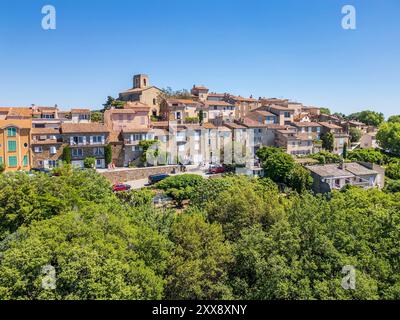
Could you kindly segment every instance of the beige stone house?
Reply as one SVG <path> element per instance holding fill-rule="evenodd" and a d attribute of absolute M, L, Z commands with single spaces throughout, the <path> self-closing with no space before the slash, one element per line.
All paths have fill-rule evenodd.
<path fill-rule="evenodd" d="M 61 127 L 61 132 L 63 140 L 63 147 L 68 146 L 71 148 L 72 163 L 71 164 L 78 167 L 84 167 L 84 159 L 88 157 L 94 157 L 96 160 L 96 168 L 105 168 L 105 164 L 104 149 L 108 142 L 109 134 L 109 130 L 106 125 L 98 123 L 63 123 Z"/>
<path fill-rule="evenodd" d="M 59 128 L 32 128 L 31 133 L 32 137 L 31 141 L 32 155 L 32 166 L 35 168 L 44 168 L 48 169 L 52 168 L 57 167 L 62 159 L 63 146 L 62 148 L 63 141 Z"/>
<path fill-rule="evenodd" d="M 151 116 L 156 116 L 160 115 L 160 98 L 161 90 L 155 86 L 151 86 L 149 82 L 149 76 L 145 74 L 138 74 L 133 76 L 133 87 L 123 92 L 119 93 L 119 100 L 126 101 L 135 101 L 140 102 L 149 106 L 150 107 L 149 114 Z"/>

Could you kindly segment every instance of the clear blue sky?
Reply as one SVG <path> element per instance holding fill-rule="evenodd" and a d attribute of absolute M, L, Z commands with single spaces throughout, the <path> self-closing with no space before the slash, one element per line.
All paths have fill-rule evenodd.
<path fill-rule="evenodd" d="M 22 106 L 31 104 L 44 105 L 57 104 L 63 108 L 78 107 L 100 108 L 107 95 L 117 96 L 118 92 L 131 87 L 133 73 L 149 73 L 151 85 L 176 89 L 189 88 L 195 83 L 206 85 L 213 91 L 255 96 L 284 97 L 312 105 L 327 106 L 333 110 L 348 113 L 368 108 L 383 112 L 386 116 L 400 112 L 400 0 L 212 0 L 193 1 L 189 0 L 102 0 L 24 0 L 0 0 L 0 105 Z M 53 4 L 57 11 L 57 30 L 45 32 L 41 27 L 41 7 L 47 4 Z M 357 10 L 357 30 L 353 31 L 341 29 L 341 7 L 346 4 L 353 4 Z"/>

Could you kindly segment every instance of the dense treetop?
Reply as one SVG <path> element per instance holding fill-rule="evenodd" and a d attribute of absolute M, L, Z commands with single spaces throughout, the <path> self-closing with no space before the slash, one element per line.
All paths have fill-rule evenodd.
<path fill-rule="evenodd" d="M 93 170 L 75 171 L 67 168 L 60 171 L 60 175 L 51 177 L 44 174 L 5 173 L 0 175 L 0 299 L 280 299 L 400 299 L 400 197 L 398 193 L 351 188 L 324 196 L 312 194 L 308 191 L 292 188 L 283 193 L 271 179 L 257 179 L 233 175 L 212 179 L 195 178 L 189 175 L 167 181 L 155 188 L 114 194 L 108 181 Z M 178 209 L 172 207 L 156 208 L 151 201 L 157 192 L 186 189 L 182 181 L 190 185 L 190 191 L 183 196 L 190 203 Z M 341 287 L 342 269 L 346 265 L 355 266 L 357 274 L 356 290 L 345 290 Z M 54 290 L 43 287 L 46 265 L 54 268 L 56 280 Z M 391 168 L 392 176 L 398 175 L 398 167 Z"/>

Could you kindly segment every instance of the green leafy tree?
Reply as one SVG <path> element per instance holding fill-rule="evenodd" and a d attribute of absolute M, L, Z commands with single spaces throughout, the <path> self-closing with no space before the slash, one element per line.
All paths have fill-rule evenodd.
<path fill-rule="evenodd" d="M 103 113 L 98 111 L 94 112 L 91 112 L 91 117 L 90 117 L 92 122 L 103 122 Z"/>
<path fill-rule="evenodd" d="M 329 108 L 320 108 L 320 113 L 326 115 L 331 115 L 331 112 Z"/>
<path fill-rule="evenodd" d="M 203 183 L 204 179 L 200 176 L 195 174 L 183 174 L 181 175 L 171 176 L 159 182 L 154 187 L 165 191 L 165 193 L 177 202 L 178 206 L 182 206 L 184 200 L 189 200 L 192 196 L 194 187 L 195 187 Z"/>
<path fill-rule="evenodd" d="M 197 117 L 185 117 L 185 123 L 190 123 L 188 124 L 193 123 L 191 124 L 195 123 L 199 123 L 199 118 Z"/>
<path fill-rule="evenodd" d="M 224 238 L 221 226 L 216 223 L 211 224 L 206 222 L 202 214 L 198 213 L 181 215 L 172 226 L 170 238 L 175 245 L 172 256 L 169 260 L 168 267 L 166 294 L 166 299 L 189 299 L 196 300 L 207 299 L 211 300 L 220 299 L 227 299 L 231 297 L 230 287 L 227 283 L 227 273 L 228 267 L 232 260 L 231 245 Z"/>
<path fill-rule="evenodd" d="M 71 148 L 67 145 L 68 146 L 64 146 L 63 149 L 62 156 L 62 160 L 67 164 L 71 164 L 72 158 Z"/>
<path fill-rule="evenodd" d="M 385 192 L 392 193 L 399 193 L 400 191 L 400 180 L 387 180 L 385 186 Z"/>
<path fill-rule="evenodd" d="M 400 162 L 396 163 L 393 163 L 389 164 L 386 168 L 386 176 L 390 178 L 390 179 L 399 180 L 400 180 Z"/>
<path fill-rule="evenodd" d="M 112 161 L 112 146 L 109 144 L 105 147 L 104 151 L 105 159 L 105 163 L 107 167 Z"/>
<path fill-rule="evenodd" d="M 322 143 L 322 147 L 329 152 L 332 152 L 334 148 L 334 137 L 332 133 L 328 132 L 321 136 Z"/>
<path fill-rule="evenodd" d="M 354 128 L 350 128 L 349 130 L 350 140 L 352 143 L 356 143 L 359 142 L 362 136 L 362 133 L 360 129 Z"/>
<path fill-rule="evenodd" d="M 385 158 L 383 154 L 379 151 L 371 148 L 369 149 L 359 149 L 349 152 L 348 153 L 348 157 L 346 158 L 352 161 L 362 161 L 366 162 L 379 164 L 383 164 Z"/>
<path fill-rule="evenodd" d="M 261 162 L 263 162 L 267 160 L 270 156 L 280 153 L 284 153 L 284 150 L 280 148 L 272 147 L 265 147 L 265 146 L 260 148 L 256 151 L 256 155 Z"/>
<path fill-rule="evenodd" d="M 387 122 L 392 123 L 400 123 L 400 115 L 396 115 L 389 117 Z"/>
<path fill-rule="evenodd" d="M 84 167 L 90 169 L 95 168 L 96 162 L 96 158 L 92 157 L 86 157 L 84 160 Z"/>
<path fill-rule="evenodd" d="M 204 114 L 202 110 L 200 110 L 198 114 L 198 120 L 200 124 L 203 124 L 204 118 Z"/>
<path fill-rule="evenodd" d="M 347 159 L 348 155 L 348 146 L 347 142 L 345 142 L 343 148 L 343 154 L 342 152 L 343 159 Z"/>
<path fill-rule="evenodd" d="M 282 152 L 280 153 L 276 153 L 271 155 L 264 161 L 262 161 L 262 165 L 264 170 L 265 176 L 272 179 L 273 181 L 278 182 L 284 183 L 288 175 L 291 171 L 294 168 L 295 164 L 294 160 L 291 155 Z"/>
<path fill-rule="evenodd" d="M 302 193 L 306 191 L 311 189 L 313 182 L 313 180 L 309 171 L 302 166 L 300 165 L 295 165 L 286 178 L 286 182 L 288 186 L 297 191 L 298 193 Z"/>
<path fill-rule="evenodd" d="M 400 155 L 400 123 L 384 123 L 379 129 L 376 138 L 379 144 L 384 150 L 388 150 L 395 154 Z"/>
<path fill-rule="evenodd" d="M 340 163 L 341 160 L 339 155 L 324 151 L 323 150 L 318 153 L 313 154 L 309 156 L 311 158 L 319 161 L 320 164 L 327 164 L 336 163 Z"/>
<path fill-rule="evenodd" d="M 3 242 L 0 265 L 0 299 L 54 299 L 61 300 L 127 299 L 161 299 L 163 290 L 163 274 L 166 265 L 163 260 L 168 259 L 168 242 L 146 227 L 138 228 L 129 224 L 128 218 L 111 213 L 106 213 L 103 207 L 92 206 L 77 212 L 72 212 L 34 223 L 27 227 L 22 227 Z M 42 271 L 45 266 L 54 268 L 55 280 L 50 280 L 54 285 L 53 289 L 47 289 L 42 284 L 47 274 Z"/>
<path fill-rule="evenodd" d="M 125 106 L 126 102 L 116 99 L 110 96 L 108 96 L 106 101 L 107 102 L 103 104 L 104 109 L 101 111 L 105 112 L 104 111 L 112 108 L 113 107 L 118 109 L 122 109 Z"/>
<path fill-rule="evenodd" d="M 357 120 L 368 125 L 374 126 L 378 127 L 379 126 L 383 123 L 385 119 L 383 113 L 379 113 L 374 111 L 366 110 L 365 111 L 354 113 L 348 116 L 349 119 Z"/>
<path fill-rule="evenodd" d="M 152 154 L 148 153 L 149 148 L 153 146 L 158 146 L 160 142 L 157 140 L 141 140 L 139 143 L 139 145 L 142 151 L 141 160 L 142 164 L 146 164 L 152 162 L 148 160 L 149 155 L 151 158 L 157 158 L 158 154 L 158 149 L 154 150 L 152 150 Z"/>

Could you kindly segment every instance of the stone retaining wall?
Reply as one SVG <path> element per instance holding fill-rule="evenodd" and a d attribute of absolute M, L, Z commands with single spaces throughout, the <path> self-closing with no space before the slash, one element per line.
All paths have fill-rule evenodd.
<path fill-rule="evenodd" d="M 124 182 L 142 179 L 146 178 L 150 175 L 163 173 L 170 174 L 172 173 L 174 169 L 179 170 L 179 166 L 175 165 L 171 165 L 167 166 L 150 167 L 140 168 L 129 168 L 123 169 L 109 170 L 99 173 L 108 179 L 111 183 Z"/>

